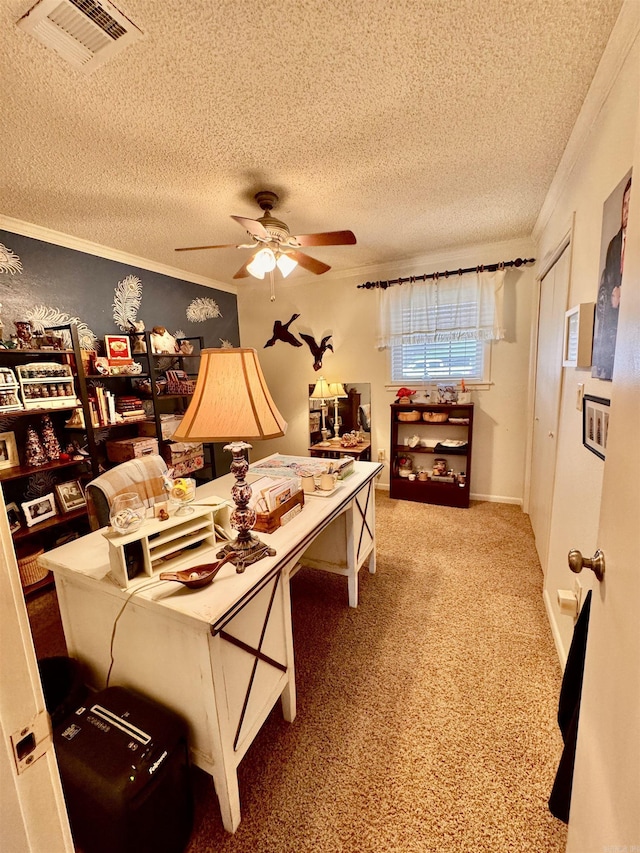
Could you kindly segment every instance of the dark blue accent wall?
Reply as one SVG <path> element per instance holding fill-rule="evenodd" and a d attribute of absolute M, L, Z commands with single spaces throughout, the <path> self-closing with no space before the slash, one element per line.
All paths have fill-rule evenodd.
<path fill-rule="evenodd" d="M 142 301 L 137 314 L 149 331 L 154 325 L 164 326 L 172 333 L 179 329 L 189 336 L 203 336 L 206 347 L 220 347 L 222 338 L 239 347 L 239 333 L 236 295 L 177 278 L 0 229 L 0 242 L 18 257 L 22 266 L 22 272 L 0 272 L 0 301 L 5 340 L 15 331 L 13 323 L 26 318 L 30 309 L 37 305 L 45 305 L 80 319 L 103 341 L 104 335 L 120 333 L 113 319 L 114 291 L 118 283 L 131 274 L 142 281 Z M 193 299 L 212 298 L 219 307 L 222 316 L 199 322 L 188 322 L 185 311 Z"/>

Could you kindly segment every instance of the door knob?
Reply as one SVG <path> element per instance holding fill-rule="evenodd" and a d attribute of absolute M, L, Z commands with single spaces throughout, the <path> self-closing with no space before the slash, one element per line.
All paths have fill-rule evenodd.
<path fill-rule="evenodd" d="M 584 567 L 592 569 L 598 580 L 602 582 L 605 571 L 605 562 L 604 553 L 598 549 L 592 558 L 585 558 L 578 549 L 571 549 L 568 555 L 568 562 L 570 570 L 576 574 L 581 572 Z"/>

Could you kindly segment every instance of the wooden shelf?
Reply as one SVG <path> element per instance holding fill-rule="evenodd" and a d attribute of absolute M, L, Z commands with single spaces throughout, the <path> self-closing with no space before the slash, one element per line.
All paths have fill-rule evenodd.
<path fill-rule="evenodd" d="M 23 593 L 26 599 L 40 592 L 55 586 L 55 584 L 53 572 L 49 571 L 45 577 L 33 584 L 23 587 Z"/>
<path fill-rule="evenodd" d="M 57 461 L 38 466 L 15 466 L 0 470 L 0 482 L 9 481 L 33 475 L 44 471 L 48 471 L 85 464 L 90 464 L 90 459 L 87 457 L 81 460 Z"/>
<path fill-rule="evenodd" d="M 391 460 L 390 497 L 400 499 L 463 508 L 468 508 L 470 496 L 471 451 L 474 409 L 473 404 L 391 404 Z M 465 477 L 463 483 L 413 479 L 398 476 L 397 463 L 398 457 L 417 455 L 436 456 L 445 458 L 454 457 L 464 465 Z M 446 441 L 452 433 L 462 441 L 465 436 L 467 444 L 464 448 L 427 447 L 421 446 L 411 447 L 403 443 L 403 439 L 408 438 L 412 435 L 425 436 L 426 427 L 426 434 L 439 441 Z M 448 417 L 468 419 L 468 423 L 452 423 L 448 420 L 437 422 L 423 420 L 422 415 L 426 412 L 447 413 Z M 415 410 L 421 414 L 420 420 L 410 421 L 398 421 L 398 414 Z M 449 459 L 449 465 L 453 467 L 453 459 Z"/>
<path fill-rule="evenodd" d="M 46 530 L 67 522 L 72 522 L 83 517 L 87 517 L 88 513 L 85 506 L 64 514 L 60 514 L 34 525 L 30 527 L 22 527 L 11 535 L 15 544 L 20 542 Z"/>

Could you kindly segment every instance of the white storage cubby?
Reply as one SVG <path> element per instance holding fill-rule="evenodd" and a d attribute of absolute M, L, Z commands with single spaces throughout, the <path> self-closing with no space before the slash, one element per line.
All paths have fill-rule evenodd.
<path fill-rule="evenodd" d="M 190 514 L 181 516 L 171 515 L 168 520 L 147 519 L 138 530 L 130 534 L 119 534 L 110 528 L 103 532 L 109 544 L 109 555 L 111 574 L 116 582 L 123 590 L 145 578 L 154 576 L 162 571 L 173 571 L 186 561 L 193 565 L 199 562 L 212 562 L 215 558 L 215 553 L 222 539 L 215 531 L 216 514 L 225 508 L 226 503 L 213 506 L 194 506 Z M 128 566 L 133 562 L 136 567 L 134 577 L 129 577 Z"/>
<path fill-rule="evenodd" d="M 25 409 L 45 409 L 68 408 L 79 403 L 76 396 L 73 375 L 70 365 L 50 362 L 39 362 L 17 366 L 21 394 Z"/>
<path fill-rule="evenodd" d="M 18 383 L 15 374 L 11 368 L 2 367 L 0 370 L 0 412 L 18 411 L 24 409 L 18 395 Z"/>

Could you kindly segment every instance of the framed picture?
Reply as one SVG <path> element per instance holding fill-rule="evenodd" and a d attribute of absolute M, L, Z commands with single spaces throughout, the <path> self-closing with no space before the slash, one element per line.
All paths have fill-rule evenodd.
<path fill-rule="evenodd" d="M 602 459 L 605 459 L 609 421 L 609 412 L 610 400 L 585 394 L 583 398 L 583 444 L 592 452 Z"/>
<path fill-rule="evenodd" d="M 22 524 L 19 508 L 15 502 L 12 502 L 6 505 L 6 511 L 11 533 L 13 533 L 22 528 Z"/>
<path fill-rule="evenodd" d="M 72 480 L 55 486 L 55 490 L 58 501 L 63 513 L 67 513 L 86 505 L 86 499 L 80 481 L 76 480 Z"/>
<path fill-rule="evenodd" d="M 591 365 L 595 303 L 582 303 L 565 312 L 565 322 L 563 356 L 563 367 L 589 368 Z"/>
<path fill-rule="evenodd" d="M 48 494 L 21 504 L 25 516 L 26 524 L 30 527 L 57 515 L 57 509 L 53 492 Z"/>
<path fill-rule="evenodd" d="M 614 365 L 619 307 L 622 296 L 622 276 L 631 185 L 631 172 L 627 172 L 604 203 L 602 225 L 598 288 L 597 293 L 593 346 L 592 377 L 611 381 Z"/>
<path fill-rule="evenodd" d="M 0 469 L 3 469 L 19 465 L 19 460 L 15 438 L 15 434 L 11 432 L 0 433 Z"/>
<path fill-rule="evenodd" d="M 129 335 L 105 335 L 105 344 L 106 356 L 110 365 L 127 364 L 133 362 L 130 341 Z"/>

